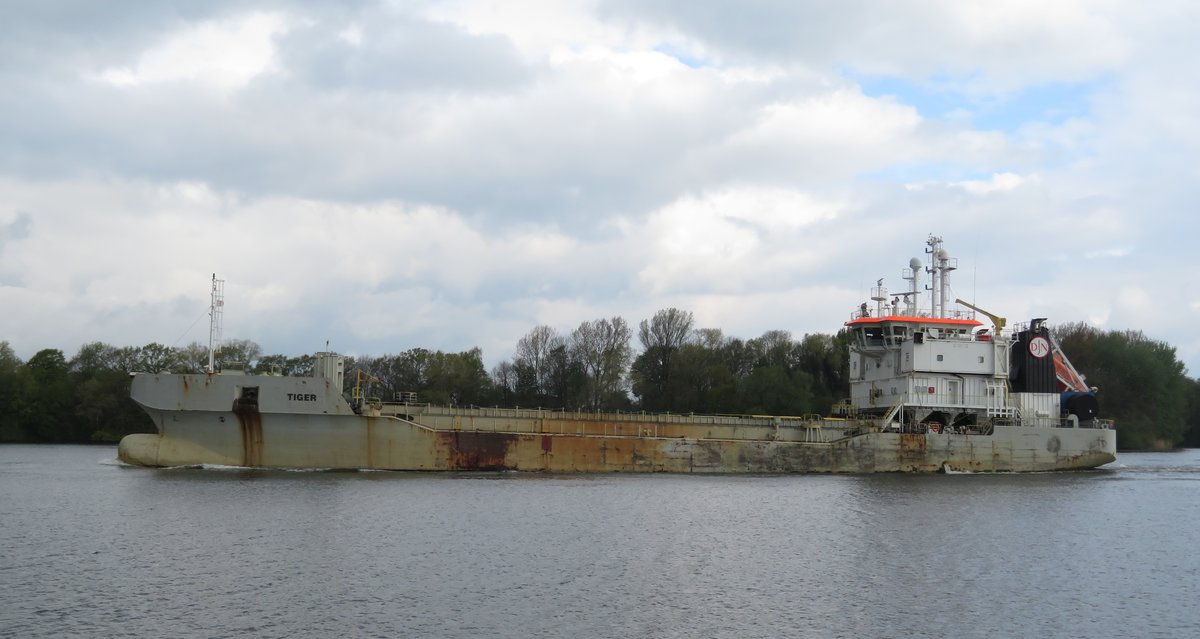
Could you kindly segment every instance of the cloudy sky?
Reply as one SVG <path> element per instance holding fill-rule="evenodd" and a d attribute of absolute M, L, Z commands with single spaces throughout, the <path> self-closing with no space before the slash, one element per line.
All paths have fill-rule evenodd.
<path fill-rule="evenodd" d="M 4 2 L 0 34 L 0 333 L 24 359 L 43 348 L 61 348 L 70 358 L 84 342 L 181 345 L 205 340 L 211 274 L 226 280 L 225 337 L 256 340 L 268 353 L 301 354 L 323 349 L 379 355 L 419 347 L 458 351 L 479 345 L 489 366 L 509 356 L 518 338 L 540 323 L 568 332 L 583 321 L 620 315 L 633 324 L 670 305 L 693 311 L 698 325 L 747 338 L 771 329 L 835 333 L 879 278 L 899 290 L 901 271 L 935 233 L 958 260 L 952 292 L 1018 322 L 1033 317 L 1139 331 L 1174 345 L 1193 376 L 1200 372 L 1200 301 L 1197 206 L 1200 198 L 1200 78 L 1195 66 L 1200 5 L 1193 2 L 897 0 L 692 2 L 648 0 L 309 2 Z"/>

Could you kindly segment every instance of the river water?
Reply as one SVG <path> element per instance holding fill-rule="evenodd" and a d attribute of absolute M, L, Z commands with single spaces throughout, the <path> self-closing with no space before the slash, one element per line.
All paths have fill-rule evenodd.
<path fill-rule="evenodd" d="M 118 465 L 113 447 L 0 446 L 0 636 L 353 637 L 1193 637 L 1200 635 L 1200 450 L 1161 454 L 1125 454 L 1103 471 L 1022 475 L 736 476 L 465 474 L 293 472 L 240 469 L 142 469 Z"/>

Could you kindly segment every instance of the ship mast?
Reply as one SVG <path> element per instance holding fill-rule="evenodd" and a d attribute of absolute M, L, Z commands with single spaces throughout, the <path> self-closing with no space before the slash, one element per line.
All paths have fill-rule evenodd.
<path fill-rule="evenodd" d="M 903 279 L 909 282 L 909 290 L 898 295 L 905 299 L 905 315 L 912 317 L 918 316 L 918 309 L 919 305 L 918 298 L 920 287 L 920 273 L 922 269 L 922 261 L 914 256 L 909 263 L 909 268 L 904 270 L 902 274 Z"/>
<path fill-rule="evenodd" d="M 942 248 L 942 238 L 930 235 L 927 241 L 928 247 L 925 252 L 931 255 L 931 264 L 925 271 L 931 275 L 931 284 L 927 287 L 931 294 L 931 317 L 936 318 L 946 318 L 946 303 L 949 272 L 957 269 L 957 260 L 952 260 L 948 251 Z"/>
<path fill-rule="evenodd" d="M 215 352 L 221 338 L 223 311 L 223 296 L 224 280 L 218 280 L 214 273 L 212 277 L 212 283 L 210 301 L 210 330 L 208 350 L 208 364 L 207 371 L 209 375 L 215 373 Z"/>

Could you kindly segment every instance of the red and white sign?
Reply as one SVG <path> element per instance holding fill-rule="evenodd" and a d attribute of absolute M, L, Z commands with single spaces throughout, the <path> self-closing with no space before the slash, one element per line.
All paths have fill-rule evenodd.
<path fill-rule="evenodd" d="M 1030 354 L 1036 358 L 1040 359 L 1045 357 L 1050 353 L 1051 347 L 1049 342 L 1045 337 L 1037 336 L 1030 341 L 1028 346 Z"/>

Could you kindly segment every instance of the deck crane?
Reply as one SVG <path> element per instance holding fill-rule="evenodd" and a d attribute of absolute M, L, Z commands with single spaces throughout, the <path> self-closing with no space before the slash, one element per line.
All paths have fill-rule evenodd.
<path fill-rule="evenodd" d="M 1007 322 L 1006 318 L 998 316 L 963 300 L 957 297 L 955 302 L 980 313 L 986 316 L 992 321 L 995 331 L 997 337 L 1001 336 L 1002 332 L 1005 327 Z"/>

